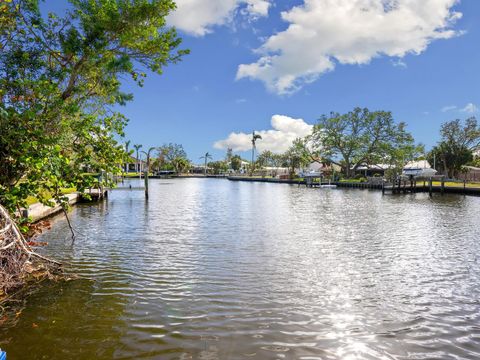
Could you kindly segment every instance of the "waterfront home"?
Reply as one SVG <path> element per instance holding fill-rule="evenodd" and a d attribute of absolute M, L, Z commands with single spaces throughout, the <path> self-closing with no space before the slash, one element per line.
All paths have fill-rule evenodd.
<path fill-rule="evenodd" d="M 362 164 L 356 168 L 355 174 L 357 175 L 361 175 L 365 177 L 384 177 L 385 173 L 385 171 L 392 167 L 391 165 L 387 164 Z"/>
<path fill-rule="evenodd" d="M 192 165 L 189 172 L 192 174 L 205 174 L 205 166 L 204 164 L 200 164 L 198 165 Z M 207 173 L 209 173 L 211 169 L 208 165 L 207 168 Z"/>
<path fill-rule="evenodd" d="M 459 180 L 474 181 L 480 181 L 480 169 L 479 167 L 469 166 L 464 166 L 462 170 L 463 170 L 458 176 Z"/>
<path fill-rule="evenodd" d="M 146 166 L 146 162 L 145 161 L 140 159 L 138 160 L 134 157 L 133 156 L 129 156 L 129 161 L 123 164 L 123 169 L 128 173 L 137 173 L 143 171 L 143 170 Z"/>

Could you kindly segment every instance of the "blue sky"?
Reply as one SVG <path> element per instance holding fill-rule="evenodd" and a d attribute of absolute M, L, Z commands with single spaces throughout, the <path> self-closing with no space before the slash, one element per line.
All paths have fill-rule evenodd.
<path fill-rule="evenodd" d="M 125 88 L 134 94 L 134 100 L 121 110 L 131 119 L 127 129 L 127 138 L 146 147 L 175 142 L 182 144 L 193 162 L 208 150 L 217 159 L 224 157 L 225 151 L 219 147 L 231 146 L 241 154 L 245 149 L 246 134 L 254 130 L 263 132 L 267 138 L 263 146 L 281 151 L 296 134 L 301 134 L 308 130 L 308 124 L 314 124 L 320 115 L 331 111 L 346 112 L 357 106 L 391 111 L 397 121 L 405 121 L 416 140 L 430 147 L 436 143 L 441 122 L 478 115 L 480 75 L 480 0 L 427 0 L 417 1 L 397 0 L 392 9 L 388 7 L 390 0 L 304 0 L 290 1 L 256 0 L 178 0 L 178 12 L 169 19 L 169 23 L 176 25 L 184 41 L 182 45 L 192 51 L 181 63 L 167 67 L 162 76 L 149 75 L 142 89 L 126 83 Z M 62 8 L 58 3 L 52 9 Z"/>

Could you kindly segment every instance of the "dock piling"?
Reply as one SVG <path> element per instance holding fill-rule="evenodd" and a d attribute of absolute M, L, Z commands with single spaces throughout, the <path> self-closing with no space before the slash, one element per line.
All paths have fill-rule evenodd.
<path fill-rule="evenodd" d="M 149 170 L 145 171 L 144 175 L 145 191 L 145 198 L 147 199 L 149 198 L 148 187 L 148 171 Z"/>

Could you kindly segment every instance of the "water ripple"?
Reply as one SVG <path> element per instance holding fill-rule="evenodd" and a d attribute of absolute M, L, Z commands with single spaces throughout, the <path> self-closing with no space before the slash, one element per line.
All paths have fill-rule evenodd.
<path fill-rule="evenodd" d="M 0 345 L 14 358 L 56 359 L 75 358 L 106 359 L 470 359 L 480 358 L 480 238 L 479 231 L 480 199 L 467 197 L 411 195 L 382 197 L 379 192 L 364 190 L 315 190 L 282 185 L 239 183 L 217 180 L 192 179 L 173 181 L 152 180 L 150 201 L 146 202 L 141 191 L 113 191 L 107 202 L 91 206 L 77 206 L 70 217 L 81 233 L 72 247 L 64 219 L 56 219 L 53 229 L 41 237 L 51 245 L 42 251 L 72 264 L 68 270 L 86 279 L 63 284 L 50 284 L 31 297 L 16 326 L 0 330 Z"/>

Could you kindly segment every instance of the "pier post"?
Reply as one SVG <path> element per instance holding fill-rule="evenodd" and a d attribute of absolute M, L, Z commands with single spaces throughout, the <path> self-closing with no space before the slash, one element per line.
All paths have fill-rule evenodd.
<path fill-rule="evenodd" d="M 144 175 L 145 189 L 145 196 L 147 200 L 149 198 L 148 187 L 148 171 L 149 170 L 145 171 Z"/>
<path fill-rule="evenodd" d="M 429 196 L 432 197 L 432 178 L 430 178 L 429 181 Z"/>
<path fill-rule="evenodd" d="M 445 183 L 444 178 L 442 178 L 441 185 L 441 194 L 444 195 L 445 187 Z"/>
<path fill-rule="evenodd" d="M 382 181 L 382 195 L 385 195 L 385 183 L 386 182 Z"/>
<path fill-rule="evenodd" d="M 464 180 L 463 193 L 465 197 L 466 195 L 466 180 Z"/>

